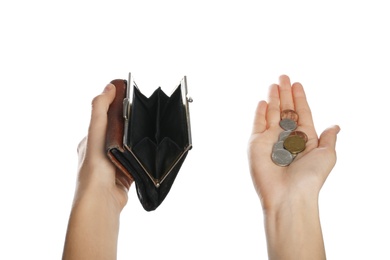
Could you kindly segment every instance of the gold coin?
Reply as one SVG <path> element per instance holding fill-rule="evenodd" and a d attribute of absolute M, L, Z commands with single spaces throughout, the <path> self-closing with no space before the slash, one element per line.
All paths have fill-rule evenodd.
<path fill-rule="evenodd" d="M 293 135 L 295 136 L 290 136 L 286 138 L 283 144 L 285 149 L 289 151 L 290 153 L 295 154 L 302 152 L 305 149 L 306 143 L 304 139 L 297 135 Z"/>
<path fill-rule="evenodd" d="M 306 143 L 308 141 L 308 137 L 307 136 L 304 132 L 300 131 L 293 131 L 288 135 L 291 136 L 298 136 L 305 140 Z"/>
<path fill-rule="evenodd" d="M 298 115 L 294 110 L 288 109 L 282 111 L 280 116 L 281 118 L 281 120 L 286 119 L 290 119 L 296 122 L 298 122 L 299 115 L 298 117 Z"/>

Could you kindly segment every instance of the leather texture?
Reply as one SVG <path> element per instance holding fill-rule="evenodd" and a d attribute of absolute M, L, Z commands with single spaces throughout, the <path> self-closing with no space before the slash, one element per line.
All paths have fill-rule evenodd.
<path fill-rule="evenodd" d="M 124 126 L 123 109 L 123 101 L 126 96 L 126 81 L 118 79 L 110 82 L 115 85 L 116 89 L 116 95 L 108 111 L 108 124 L 106 135 L 106 147 L 107 153 L 112 162 L 117 166 L 116 175 L 116 181 L 120 183 L 124 186 L 129 190 L 131 185 L 133 182 L 133 178 L 129 170 L 119 161 L 117 159 L 111 152 L 114 149 L 124 152 L 123 141 Z"/>
<path fill-rule="evenodd" d="M 155 210 L 164 200 L 169 192 L 190 148 L 188 134 L 187 116 L 182 100 L 180 84 L 169 97 L 158 87 L 150 97 L 144 96 L 136 86 L 134 88 L 130 113 L 127 129 L 127 143 L 124 144 L 124 138 L 125 121 L 123 115 L 123 101 L 126 96 L 127 80 L 113 80 L 112 82 L 116 87 L 116 96 L 108 111 L 108 123 L 106 143 L 107 154 L 111 160 L 118 168 L 117 180 L 129 188 L 132 182 L 135 182 L 138 197 L 143 207 L 147 211 Z"/>

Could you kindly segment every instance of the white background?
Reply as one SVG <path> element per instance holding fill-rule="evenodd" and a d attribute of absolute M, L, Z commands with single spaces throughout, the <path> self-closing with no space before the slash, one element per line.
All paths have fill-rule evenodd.
<path fill-rule="evenodd" d="M 337 144 L 338 162 L 323 188 L 320 197 L 320 212 L 328 259 L 390 259 L 389 244 L 389 170 L 388 103 L 390 47 L 389 32 L 390 16 L 386 1 L 125 1 L 4 1 L 0 2 L 0 113 L 1 117 L 0 152 L 0 259 L 60 259 L 76 180 L 77 158 L 76 147 L 86 133 L 89 122 L 91 100 L 113 79 L 126 77 L 130 71 L 143 94 L 149 95 L 160 85 L 168 95 L 177 86 L 183 76 L 187 76 L 190 95 L 195 99 L 190 108 L 193 136 L 193 147 L 182 167 L 171 191 L 162 205 L 154 212 L 144 211 L 136 196 L 134 185 L 130 190 L 129 201 L 122 214 L 117 259 L 267 259 L 262 211 L 248 172 L 246 156 L 246 147 L 257 101 L 267 98 L 268 85 L 278 82 L 279 75 L 286 74 L 294 81 L 300 81 L 305 88 L 318 132 L 335 123 L 341 126 Z"/>

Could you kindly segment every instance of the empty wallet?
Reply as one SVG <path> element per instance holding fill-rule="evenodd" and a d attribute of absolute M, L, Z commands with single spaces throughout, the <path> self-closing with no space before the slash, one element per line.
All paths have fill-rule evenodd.
<path fill-rule="evenodd" d="M 130 72 L 128 80 L 117 79 L 110 82 L 116 86 L 116 96 L 108 111 L 108 120 L 106 142 L 106 151 L 109 158 L 117 166 L 116 180 L 128 189 L 133 181 L 136 185 L 137 195 L 143 207 L 147 211 L 155 210 L 163 201 L 169 192 L 180 169 L 189 151 L 192 147 L 189 107 L 189 103 L 193 100 L 187 96 L 187 81 L 185 75 L 169 97 L 158 87 L 149 98 L 143 95 L 133 80 Z"/>

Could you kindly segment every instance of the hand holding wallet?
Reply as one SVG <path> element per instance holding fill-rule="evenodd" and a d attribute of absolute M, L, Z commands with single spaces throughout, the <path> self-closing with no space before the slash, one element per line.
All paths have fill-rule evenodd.
<path fill-rule="evenodd" d="M 106 151 L 110 159 L 117 167 L 116 179 L 128 188 L 134 180 L 138 197 L 143 207 L 147 211 L 155 210 L 163 201 L 169 192 L 178 173 L 189 151 L 192 147 L 189 111 L 189 103 L 193 100 L 187 96 L 187 84 L 185 75 L 170 96 L 166 95 L 159 86 L 149 98 L 143 95 L 133 80 L 130 72 L 128 80 L 117 79 L 110 82 L 116 86 L 116 96 L 108 111 L 108 121 L 106 143 Z"/>

